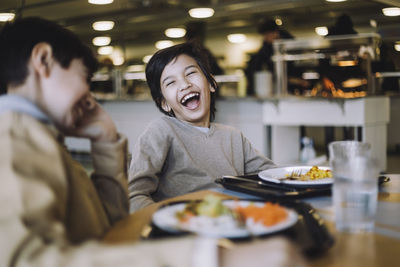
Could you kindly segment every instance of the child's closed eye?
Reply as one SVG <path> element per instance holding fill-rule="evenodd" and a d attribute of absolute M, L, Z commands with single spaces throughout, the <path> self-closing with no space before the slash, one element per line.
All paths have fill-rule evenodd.
<path fill-rule="evenodd" d="M 175 81 L 169 81 L 171 82 L 167 82 L 166 87 L 167 87 L 175 83 Z"/>
<path fill-rule="evenodd" d="M 191 71 L 186 74 L 188 76 L 189 76 L 196 73 L 196 71 Z"/>

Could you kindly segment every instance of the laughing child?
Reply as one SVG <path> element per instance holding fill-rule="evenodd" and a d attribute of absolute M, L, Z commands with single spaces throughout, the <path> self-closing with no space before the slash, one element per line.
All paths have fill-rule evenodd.
<path fill-rule="evenodd" d="M 151 91 L 152 97 L 160 111 L 166 115 L 152 122 L 141 136 L 135 145 L 132 155 L 132 160 L 129 173 L 129 188 L 131 212 L 137 210 L 157 201 L 206 188 L 217 187 L 214 180 L 225 175 L 244 175 L 258 172 L 275 166 L 273 162 L 255 150 L 241 132 L 232 127 L 210 122 L 214 119 L 215 111 L 215 94 L 218 87 L 216 82 L 209 71 L 207 63 L 195 45 L 191 43 L 185 43 L 161 50 L 154 54 L 146 68 L 146 78 Z"/>

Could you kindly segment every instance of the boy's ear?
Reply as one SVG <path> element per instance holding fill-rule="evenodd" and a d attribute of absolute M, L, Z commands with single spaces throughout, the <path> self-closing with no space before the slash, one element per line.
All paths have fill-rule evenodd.
<path fill-rule="evenodd" d="M 172 110 L 171 109 L 169 105 L 167 103 L 165 99 L 162 99 L 161 102 L 161 106 L 164 111 L 168 113 Z"/>
<path fill-rule="evenodd" d="M 54 60 L 52 52 L 52 47 L 47 43 L 42 42 L 35 45 L 32 50 L 31 57 L 31 61 L 33 66 L 37 73 L 38 73 L 43 76 L 47 77 L 49 76 L 51 67 L 54 61 Z"/>

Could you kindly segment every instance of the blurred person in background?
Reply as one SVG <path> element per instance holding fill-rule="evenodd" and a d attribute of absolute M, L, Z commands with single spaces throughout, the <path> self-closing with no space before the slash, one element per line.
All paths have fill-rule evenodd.
<path fill-rule="evenodd" d="M 276 24 L 275 20 L 268 18 L 262 18 L 257 25 L 257 31 L 262 37 L 263 42 L 261 48 L 255 54 L 251 55 L 250 59 L 247 63 L 245 70 L 247 81 L 247 95 L 255 95 L 255 88 L 254 73 L 261 71 L 268 71 L 274 74 L 274 64 L 272 57 L 274 53 L 273 44 L 274 41 L 280 39 L 293 39 L 293 36 L 287 31 Z M 292 93 L 297 90 L 300 91 L 310 86 L 309 82 L 297 77 L 301 77 L 301 72 L 293 66 L 292 62 L 287 62 L 288 80 L 288 90 Z"/>
<path fill-rule="evenodd" d="M 128 204 L 126 175 L 127 139 L 118 133 L 110 117 L 93 98 L 89 92 L 90 79 L 97 66 L 97 61 L 88 47 L 84 46 L 74 34 L 54 23 L 40 18 L 24 18 L 8 23 L 0 32 L 0 86 L 2 95 L 0 99 L 0 146 L 2 150 L 0 158 L 0 266 L 48 267 L 61 266 L 87 267 L 134 266 L 182 266 L 207 267 L 226 266 L 295 266 L 303 265 L 303 261 L 295 248 L 284 238 L 274 238 L 238 244 L 229 249 L 217 247 L 218 240 L 189 237 L 116 245 L 106 245 L 98 242 L 113 225 L 128 214 Z M 63 136 L 83 137 L 90 140 L 94 171 L 90 178 L 82 166 L 73 160 L 63 143 Z"/>

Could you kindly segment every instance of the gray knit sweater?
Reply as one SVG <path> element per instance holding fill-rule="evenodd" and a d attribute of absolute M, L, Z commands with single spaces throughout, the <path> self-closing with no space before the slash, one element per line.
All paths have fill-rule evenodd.
<path fill-rule="evenodd" d="M 241 175 L 255 173 L 275 166 L 273 162 L 254 149 L 250 143 L 241 132 L 229 126 L 211 123 L 209 131 L 205 133 L 195 127 L 171 117 L 164 116 L 152 122 L 140 137 L 133 150 L 129 174 L 129 184 L 131 212 L 135 211 L 154 202 L 184 194 L 189 192 L 207 188 L 218 187 L 214 182 L 215 179 L 224 175 Z"/>

